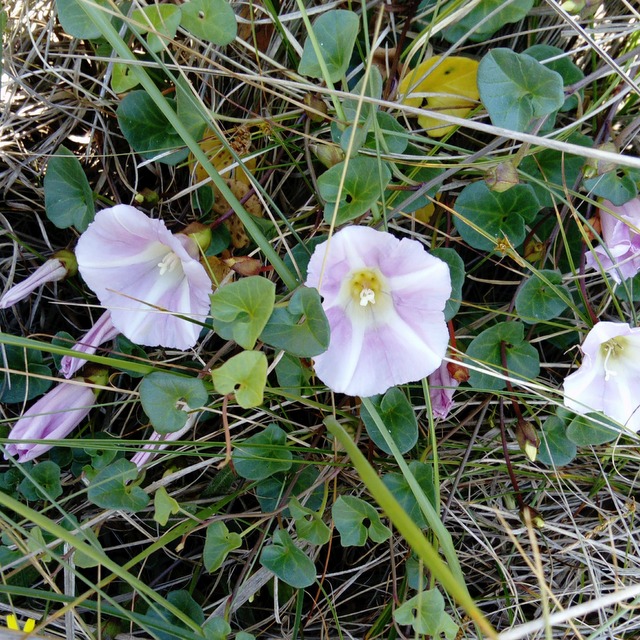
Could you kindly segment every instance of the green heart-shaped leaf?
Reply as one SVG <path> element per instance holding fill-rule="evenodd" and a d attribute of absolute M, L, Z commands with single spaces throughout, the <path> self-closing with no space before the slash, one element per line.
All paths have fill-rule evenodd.
<path fill-rule="evenodd" d="M 205 543 L 203 553 L 203 562 L 207 571 L 211 573 L 219 569 L 229 553 L 234 550 L 241 547 L 242 543 L 242 539 L 239 534 L 230 532 L 225 523 L 221 521 L 214 521 L 207 527 Z"/>
<path fill-rule="evenodd" d="M 270 424 L 261 432 L 248 438 L 242 443 L 235 446 L 232 458 L 236 472 L 241 476 L 249 480 L 263 480 L 278 472 L 287 471 L 292 465 L 292 453 L 286 446 L 286 434 L 281 428 L 274 424 Z"/>
<path fill-rule="evenodd" d="M 211 299 L 211 313 L 215 330 L 219 335 L 226 339 L 232 339 L 245 349 L 252 349 L 270 317 L 275 303 L 275 287 L 274 283 L 261 276 L 251 276 L 222 287 L 218 289 Z"/>
<path fill-rule="evenodd" d="M 140 396 L 142 407 L 158 433 L 165 434 L 177 431 L 185 425 L 188 417 L 188 410 L 204 406 L 209 398 L 205 385 L 201 379 L 184 377 L 164 372 L 154 372 L 144 377 L 140 387 Z"/>
<path fill-rule="evenodd" d="M 529 129 L 532 119 L 548 115 L 561 108 L 564 102 L 563 80 L 560 74 L 546 67 L 530 56 L 516 53 L 506 48 L 494 48 L 481 60 L 478 70 L 478 87 L 481 99 L 487 110 L 493 124 L 504 128 L 523 132 Z"/>
<path fill-rule="evenodd" d="M 87 491 L 88 500 L 99 507 L 106 509 L 114 509 L 135 512 L 142 511 L 148 504 L 150 499 L 148 494 L 138 486 L 129 484 L 138 477 L 138 470 L 135 464 L 121 458 L 98 473 L 92 480 Z"/>
<path fill-rule="evenodd" d="M 323 352 L 328 348 L 330 328 L 321 304 L 321 297 L 316 289 L 301 287 L 293 295 L 287 307 L 276 307 L 260 336 L 261 340 L 278 349 L 282 349 L 293 355 L 300 357 L 313 357 Z"/>
<path fill-rule="evenodd" d="M 296 546 L 287 531 L 278 529 L 273 536 L 273 544 L 264 548 L 260 557 L 260 563 L 266 568 L 274 573 L 279 579 L 295 588 L 306 588 L 315 582 L 316 574 L 314 564 L 304 552 Z"/>
<path fill-rule="evenodd" d="M 406 453 L 414 447 L 418 438 L 418 425 L 412 405 L 402 391 L 396 387 L 392 387 L 382 396 L 373 396 L 371 401 L 399 450 L 402 454 Z M 368 434 L 376 445 L 387 454 L 393 454 L 377 426 L 373 417 L 363 405 L 361 409 L 361 416 Z"/>
<path fill-rule="evenodd" d="M 520 322 L 512 322 L 502 322 L 487 329 L 478 335 L 470 344 L 467 350 L 467 356 L 478 366 L 491 369 L 504 375 L 521 378 L 525 380 L 534 380 L 540 372 L 540 364 L 538 352 L 529 342 L 524 339 L 524 325 Z M 472 369 L 470 373 L 469 384 L 477 389 L 497 391 L 506 388 L 506 380 Z M 505 344 L 506 373 L 503 366 L 501 342 Z"/>
<path fill-rule="evenodd" d="M 522 184 L 516 185 L 503 192 L 491 191 L 483 180 L 467 185 L 462 191 L 457 199 L 455 209 L 457 213 L 454 220 L 455 227 L 462 238 L 472 247 L 485 251 L 493 251 L 497 242 L 506 238 L 515 249 L 521 245 L 526 235 L 525 223 L 533 220 L 541 207 L 531 186 Z"/>
<path fill-rule="evenodd" d="M 562 276 L 559 271 L 549 270 L 542 270 L 532 274 L 524 283 L 517 294 L 515 302 L 518 315 L 524 322 L 531 323 L 553 319 L 560 315 L 568 307 L 571 297 L 568 288 L 562 284 Z"/>
<path fill-rule="evenodd" d="M 382 195 L 391 178 L 391 173 L 386 163 L 370 157 L 356 157 L 347 161 L 336 164 L 320 176 L 318 180 L 318 188 L 321 196 L 327 203 L 324 210 L 324 216 L 327 223 L 331 222 L 337 202 L 338 206 L 335 224 L 340 225 L 364 214 L 373 206 Z M 340 188 L 345 162 L 348 162 L 342 189 Z"/>
<path fill-rule="evenodd" d="M 342 546 L 363 546 L 369 537 L 375 542 L 383 542 L 389 538 L 391 534 L 390 530 L 381 522 L 379 514 L 370 504 L 359 498 L 341 494 L 333 505 L 332 514 L 336 528 L 340 532 Z"/>
<path fill-rule="evenodd" d="M 188 156 L 189 150 L 185 148 L 182 139 L 151 97 L 143 90 L 129 92 L 122 100 L 116 111 L 117 118 L 123 134 L 133 149 L 146 159 L 156 158 L 158 162 L 173 165 L 183 160 Z M 167 99 L 168 103 L 175 109 L 175 101 Z"/>
<path fill-rule="evenodd" d="M 264 353 L 255 351 L 245 351 L 233 357 L 220 367 L 211 373 L 216 392 L 224 395 L 234 393 L 237 403 L 244 408 L 258 407 L 262 403 L 267 374 L 267 360 Z"/>
<path fill-rule="evenodd" d="M 79 231 L 85 231 L 95 214 L 95 209 L 93 193 L 80 163 L 73 153 L 61 145 L 56 152 L 49 160 L 44 180 L 45 209 L 47 216 L 56 227 L 64 229 L 73 226 Z"/>
<path fill-rule="evenodd" d="M 316 78 L 323 78 L 323 70 L 318 58 L 318 53 L 322 56 L 331 82 L 337 82 L 343 77 L 348 67 L 358 31 L 359 18 L 355 12 L 344 10 L 330 10 L 323 13 L 314 23 L 312 28 L 319 48 L 317 53 L 310 38 L 306 38 L 298 69 L 300 74 Z"/>
<path fill-rule="evenodd" d="M 237 36 L 237 21 L 233 10 L 227 0 L 192 0 L 182 4 L 182 10 L 181 25 L 196 37 L 220 46 L 230 44 Z"/>

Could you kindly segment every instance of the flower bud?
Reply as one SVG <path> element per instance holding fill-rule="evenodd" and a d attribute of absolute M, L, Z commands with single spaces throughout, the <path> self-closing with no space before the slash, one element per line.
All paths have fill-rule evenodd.
<path fill-rule="evenodd" d="M 34 403 L 13 426 L 7 438 L 16 441 L 5 445 L 5 457 L 16 456 L 18 462 L 22 463 L 35 459 L 53 447 L 54 443 L 47 442 L 63 439 L 68 435 L 82 422 L 96 402 L 97 396 L 92 387 L 81 383 L 82 378 L 76 378 L 72 381 L 60 383 Z M 106 382 L 108 373 L 104 370 L 94 372 L 92 379 Z"/>
<path fill-rule="evenodd" d="M 26 279 L 10 288 L 0 299 L 0 309 L 4 309 L 9 307 L 24 299 L 43 284 L 62 280 L 77 273 L 77 262 L 74 253 L 68 250 L 61 250 L 39 267 Z"/>
<path fill-rule="evenodd" d="M 503 162 L 496 166 L 489 169 L 485 176 L 485 182 L 492 191 L 501 192 L 506 191 L 520 182 L 517 169 L 512 162 Z"/>
<path fill-rule="evenodd" d="M 531 422 L 520 419 L 518 422 L 516 429 L 516 439 L 521 449 L 531 462 L 535 462 L 538 453 L 540 441 L 537 435 L 537 431 Z"/>
<path fill-rule="evenodd" d="M 183 230 L 182 234 L 188 236 L 194 240 L 198 246 L 200 250 L 204 253 L 211 243 L 212 235 L 211 229 L 209 226 L 196 222 L 192 222 Z"/>
<path fill-rule="evenodd" d="M 328 111 L 326 103 L 320 98 L 318 96 L 311 93 L 306 93 L 303 98 L 304 104 L 309 108 L 304 111 L 311 121 L 316 122 L 323 122 L 326 118 Z"/>
<path fill-rule="evenodd" d="M 155 191 L 148 188 L 144 188 L 134 196 L 134 200 L 139 204 L 144 205 L 151 207 L 155 206 L 159 202 L 160 198 L 159 194 Z"/>
<path fill-rule="evenodd" d="M 545 244 L 541 242 L 532 239 L 526 243 L 524 249 L 524 257 L 528 262 L 533 263 L 538 261 L 542 259 L 544 255 L 545 251 Z"/>
<path fill-rule="evenodd" d="M 614 161 L 594 158 L 588 158 L 584 168 L 584 178 L 587 179 L 600 175 L 602 175 L 616 169 L 617 165 Z M 618 149 L 614 143 L 608 142 L 602 144 L 597 147 L 600 150 L 618 154 Z"/>
<path fill-rule="evenodd" d="M 260 274 L 264 269 L 260 260 L 246 256 L 241 256 L 237 257 L 231 257 L 227 259 L 223 259 L 223 262 L 232 270 L 242 276 L 251 276 Z"/>
<path fill-rule="evenodd" d="M 448 362 L 447 365 L 447 369 L 450 375 L 456 382 L 460 383 L 465 382 L 469 380 L 470 374 L 468 368 L 461 363 L 457 362 Z"/>
<path fill-rule="evenodd" d="M 310 144 L 309 147 L 314 154 L 323 165 L 329 168 L 343 161 L 345 156 L 344 152 L 340 147 L 333 145 L 326 145 Z"/>
<path fill-rule="evenodd" d="M 111 316 L 109 311 L 105 311 L 91 328 L 71 349 L 78 353 L 92 355 L 96 352 L 97 348 L 106 342 L 115 338 L 120 332 L 114 326 L 111 320 Z M 61 359 L 60 366 L 60 371 L 65 378 L 69 379 L 85 364 L 86 360 L 68 355 L 66 355 Z"/>
<path fill-rule="evenodd" d="M 520 512 L 520 518 L 526 527 L 530 524 L 537 529 L 541 529 L 545 526 L 544 520 L 538 511 L 531 506 L 527 505 Z"/>

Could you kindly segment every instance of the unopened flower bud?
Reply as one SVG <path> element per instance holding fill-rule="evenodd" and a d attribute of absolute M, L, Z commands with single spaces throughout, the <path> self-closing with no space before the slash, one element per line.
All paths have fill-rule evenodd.
<path fill-rule="evenodd" d="M 318 96 L 311 93 L 306 93 L 303 100 L 305 105 L 309 108 L 304 111 L 311 121 L 316 122 L 323 122 L 326 118 L 328 111 L 326 103 L 320 98 Z"/>
<path fill-rule="evenodd" d="M 545 253 L 545 244 L 541 242 L 531 239 L 525 244 L 524 251 L 524 257 L 528 262 L 533 263 L 538 261 L 542 259 Z"/>
<path fill-rule="evenodd" d="M 586 19 L 592 18 L 601 2 L 601 0 L 565 0 L 561 6 L 566 12 L 574 15 L 579 14 L 581 18 Z"/>
<path fill-rule="evenodd" d="M 70 382 L 62 382 L 44 395 L 24 413 L 22 417 L 13 425 L 7 439 L 13 441 L 5 446 L 5 457 L 15 456 L 20 463 L 33 460 L 52 448 L 57 440 L 65 438 L 79 425 L 96 403 L 97 395 L 90 386 L 80 383 L 81 379 L 77 378 Z M 107 382 L 107 371 L 102 369 L 103 373 L 94 373 L 93 379 Z"/>
<path fill-rule="evenodd" d="M 523 420 L 519 420 L 516 429 L 516 439 L 521 449 L 531 462 L 535 462 L 538 453 L 540 441 L 535 428 L 531 422 Z"/>
<path fill-rule="evenodd" d="M 134 196 L 134 200 L 139 204 L 149 206 L 151 207 L 155 205 L 159 202 L 160 198 L 159 194 L 155 191 L 148 188 L 144 188 Z"/>
<path fill-rule="evenodd" d="M 211 243 L 212 235 L 211 228 L 198 222 L 192 222 L 183 230 L 182 234 L 187 235 L 195 241 L 202 252 L 205 252 Z"/>
<path fill-rule="evenodd" d="M 314 154 L 323 165 L 329 168 L 343 161 L 345 156 L 344 152 L 340 147 L 333 145 L 324 145 L 312 144 L 308 146 Z"/>
<path fill-rule="evenodd" d="M 503 162 L 496 166 L 489 169 L 485 176 L 485 181 L 492 191 L 501 192 L 506 191 L 520 182 L 517 169 L 512 162 Z"/>
<path fill-rule="evenodd" d="M 584 168 L 584 178 L 587 179 L 596 176 L 602 175 L 616 169 L 617 164 L 610 160 L 606 159 L 588 158 Z M 597 147 L 600 150 L 618 154 L 618 149 L 614 143 L 608 142 L 602 144 Z"/>
<path fill-rule="evenodd" d="M 528 526 L 530 524 L 537 529 L 541 529 L 545 526 L 544 520 L 537 510 L 527 505 L 520 513 L 520 517 L 523 523 Z"/>
<path fill-rule="evenodd" d="M 460 383 L 468 381 L 470 376 L 469 369 L 461 363 L 457 362 L 447 362 L 447 369 L 449 374 L 456 382 Z"/>
<path fill-rule="evenodd" d="M 77 273 L 77 262 L 74 253 L 68 250 L 61 250 L 43 264 L 37 269 L 26 279 L 10 288 L 0 299 L 0 309 L 4 309 L 14 305 L 28 296 L 43 284 L 62 280 Z"/>
<path fill-rule="evenodd" d="M 110 312 L 106 310 L 91 328 L 71 349 L 80 354 L 84 354 L 93 355 L 102 344 L 115 338 L 120 332 L 112 324 Z M 65 378 L 69 379 L 85 364 L 86 360 L 68 355 L 65 355 L 61 360 L 60 367 L 60 371 Z"/>

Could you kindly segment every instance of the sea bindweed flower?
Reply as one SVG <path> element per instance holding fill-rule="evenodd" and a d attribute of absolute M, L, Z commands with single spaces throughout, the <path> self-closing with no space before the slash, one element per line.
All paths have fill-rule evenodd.
<path fill-rule="evenodd" d="M 582 345 L 583 361 L 579 369 L 564 380 L 564 405 L 575 412 L 581 414 L 599 411 L 635 432 L 640 431 L 640 396 L 637 391 L 640 387 L 640 327 L 631 328 L 628 324 L 615 322 L 599 322 L 589 332 Z"/>
<path fill-rule="evenodd" d="M 105 311 L 91 328 L 71 349 L 77 352 L 90 355 L 94 354 L 99 346 L 106 342 L 115 338 L 120 332 L 116 329 L 111 320 L 111 315 L 109 311 Z M 86 360 L 66 355 L 61 360 L 60 371 L 65 378 L 70 379 L 86 362 Z"/>
<path fill-rule="evenodd" d="M 333 391 L 355 396 L 370 396 L 383 393 L 390 387 L 425 378 L 439 367 L 446 352 L 449 336 L 442 311 L 452 291 L 448 265 L 427 252 L 418 241 L 407 239 L 399 240 L 390 234 L 362 226 L 352 226 L 335 233 L 331 239 L 317 246 L 310 260 L 306 285 L 317 288 L 323 298 L 322 304 L 330 326 L 330 343 L 327 351 L 314 358 L 315 373 Z"/>
<path fill-rule="evenodd" d="M 59 281 L 69 276 L 75 275 L 77 271 L 77 266 L 75 256 L 71 251 L 65 250 L 61 250 L 35 270 L 30 276 L 23 281 L 13 286 L 0 297 L 0 309 L 5 309 L 28 297 L 31 293 L 44 284 Z"/>
<path fill-rule="evenodd" d="M 6 439 L 16 441 L 5 446 L 5 458 L 15 456 L 20 463 L 35 459 L 53 447 L 53 441 L 63 439 L 79 425 L 96 403 L 96 391 L 84 383 L 84 378 L 77 378 L 72 381 L 60 383 L 35 402 L 13 426 Z M 97 384 L 104 384 L 107 380 L 107 370 L 100 370 L 89 378 Z"/>
<path fill-rule="evenodd" d="M 604 269 L 616 283 L 636 275 L 640 270 L 640 198 L 635 198 L 620 206 L 616 206 L 606 200 L 602 201 L 599 213 L 601 229 L 601 235 L 603 243 L 586 254 L 586 266 L 596 269 Z"/>
<path fill-rule="evenodd" d="M 198 243 L 190 236 L 171 233 L 161 220 L 152 219 L 142 212 L 128 205 L 119 205 L 97 212 L 95 219 L 79 239 L 76 250 L 79 271 L 88 285 L 95 293 L 103 306 L 110 311 L 113 325 L 131 341 L 140 345 L 187 349 L 196 344 L 201 328 L 197 323 L 206 320 L 210 307 L 211 281 L 204 267 L 200 264 Z"/>

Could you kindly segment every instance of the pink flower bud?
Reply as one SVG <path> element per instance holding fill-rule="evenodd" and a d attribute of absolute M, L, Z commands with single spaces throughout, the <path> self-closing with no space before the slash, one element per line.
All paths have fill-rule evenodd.
<path fill-rule="evenodd" d="M 434 371 L 429 377 L 429 393 L 432 410 L 434 417 L 443 419 L 447 417 L 453 405 L 453 396 L 455 389 L 459 386 L 459 381 L 450 373 L 449 363 L 443 361 L 439 368 Z"/>
<path fill-rule="evenodd" d="M 111 318 L 110 311 L 105 311 L 91 329 L 71 349 L 79 353 L 91 355 L 95 353 L 98 347 L 104 343 L 115 338 L 120 333 L 113 325 Z M 60 371 L 68 380 L 85 364 L 86 360 L 66 355 L 61 360 Z"/>
<path fill-rule="evenodd" d="M 615 282 L 619 283 L 623 280 L 635 276 L 640 270 L 640 198 L 635 198 L 620 206 L 616 206 L 606 200 L 601 203 L 600 214 L 601 236 L 604 243 L 586 253 L 586 266 L 595 269 L 604 269 Z"/>
<path fill-rule="evenodd" d="M 13 305 L 27 297 L 34 291 L 44 284 L 59 281 L 65 278 L 69 275 L 74 275 L 77 270 L 75 258 L 72 252 L 64 250 L 57 253 L 38 268 L 26 279 L 20 283 L 15 285 L 2 295 L 0 299 L 0 309 L 5 309 Z"/>
<path fill-rule="evenodd" d="M 96 402 L 96 395 L 92 388 L 83 383 L 79 377 L 72 382 L 61 382 L 32 405 L 14 425 L 6 439 L 18 441 L 5 445 L 5 458 L 15 455 L 20 463 L 35 459 L 53 447 L 56 440 L 61 440 L 71 433 L 84 419 Z"/>

